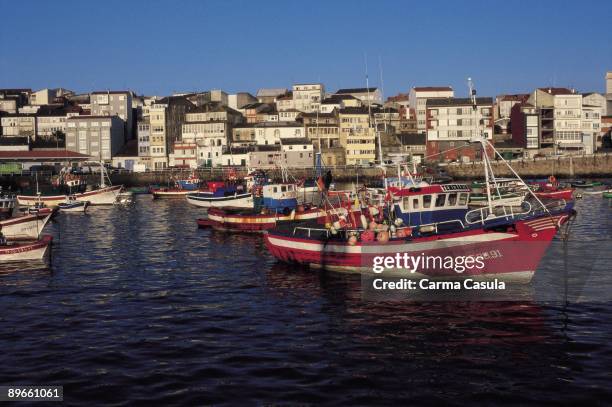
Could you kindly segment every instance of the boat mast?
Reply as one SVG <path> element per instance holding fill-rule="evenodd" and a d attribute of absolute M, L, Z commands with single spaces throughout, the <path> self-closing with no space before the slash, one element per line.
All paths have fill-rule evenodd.
<path fill-rule="evenodd" d="M 476 91 L 473 83 L 471 78 L 468 78 L 469 97 L 471 98 L 472 104 L 472 111 L 474 118 L 474 127 L 476 131 L 476 135 L 475 136 L 482 146 L 483 150 L 483 163 L 485 174 L 485 182 L 486 186 L 487 200 L 489 211 L 489 216 L 493 216 L 493 208 L 491 196 L 489 173 L 489 164 L 486 146 L 479 128 L 478 121 L 477 108 Z"/>

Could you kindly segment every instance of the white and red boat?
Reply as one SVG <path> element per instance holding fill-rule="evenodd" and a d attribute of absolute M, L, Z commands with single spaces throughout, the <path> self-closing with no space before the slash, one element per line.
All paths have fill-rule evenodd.
<path fill-rule="evenodd" d="M 574 188 L 567 187 L 562 189 L 554 176 L 550 176 L 547 182 L 539 182 L 531 184 L 531 187 L 534 191 L 536 196 L 542 199 L 560 199 L 569 200 L 573 199 Z"/>
<path fill-rule="evenodd" d="M 111 205 L 115 203 L 120 192 L 121 192 L 122 186 L 118 185 L 116 186 L 107 186 L 89 191 L 72 194 L 75 200 L 85 202 L 89 202 L 90 205 Z M 57 207 L 61 203 L 66 202 L 68 195 L 18 195 L 17 198 L 20 205 L 25 206 L 33 206 L 40 202 L 51 208 Z"/>
<path fill-rule="evenodd" d="M 364 272 L 372 272 L 375 256 L 395 257 L 398 253 L 418 257 L 451 256 L 455 257 L 484 255 L 484 269 L 471 269 L 458 274 L 455 270 L 437 267 L 421 269 L 402 277 L 410 276 L 416 278 L 425 276 L 438 277 L 497 277 L 515 281 L 530 281 L 539 263 L 560 225 L 567 221 L 571 214 L 570 210 L 562 209 L 558 213 L 519 217 L 507 220 L 498 218 L 496 222 L 487 221 L 484 225 L 459 227 L 454 231 L 438 233 L 438 224 L 423 226 L 415 231 L 410 230 L 410 237 L 393 237 L 387 241 L 375 241 L 358 238 L 351 241 L 351 236 L 358 236 L 366 231 L 346 231 L 333 236 L 327 228 L 298 227 L 268 231 L 265 236 L 266 245 L 272 255 L 283 262 L 294 263 L 333 271 Z"/>
<path fill-rule="evenodd" d="M 265 232 L 265 243 L 271 254 L 279 260 L 328 270 L 364 273 L 373 272 L 376 258 L 383 259 L 402 257 L 406 255 L 412 258 L 451 258 L 451 262 L 469 257 L 483 259 L 483 267 L 464 268 L 460 271 L 436 263 L 411 270 L 403 269 L 392 262 L 386 267 L 388 271 L 405 272 L 397 275 L 408 278 L 436 277 L 451 278 L 498 278 L 511 281 L 527 282 L 531 280 L 540 261 L 558 230 L 573 214 L 573 201 L 552 202 L 545 205 L 534 196 L 541 209 L 533 209 L 528 201 L 522 202 L 520 208 L 493 201 L 491 187 L 486 187 L 486 207 L 466 211 L 465 204 L 470 190 L 466 186 L 452 185 L 438 189 L 426 188 L 412 188 L 402 198 L 402 208 L 409 211 L 418 209 L 419 219 L 416 226 L 403 226 L 407 216 L 395 216 L 396 211 L 386 210 L 386 224 L 382 225 L 372 220 L 368 230 L 330 227 L 322 228 L 318 225 L 281 227 Z M 422 222 L 424 212 L 447 208 L 460 210 L 460 216 L 426 224 Z M 489 177 L 493 174 L 488 153 L 483 152 L 483 162 L 485 169 L 485 187 L 490 182 Z M 475 138 L 474 141 L 481 143 L 484 151 L 489 147 L 514 172 L 495 148 L 484 138 Z M 524 187 L 528 190 L 525 183 L 514 173 Z M 427 212 L 425 218 L 431 218 Z"/>
<path fill-rule="evenodd" d="M 26 240 L 37 239 L 54 213 L 54 211 L 47 208 L 37 209 L 34 213 L 28 213 L 20 216 L 16 216 L 2 221 L 0 221 L 0 233 L 8 240 Z"/>
<path fill-rule="evenodd" d="M 9 262 L 29 260 L 39 260 L 44 258 L 47 253 L 48 253 L 52 243 L 52 236 L 47 235 L 43 235 L 40 240 L 25 242 L 11 242 L 0 244 L 0 262 Z"/>

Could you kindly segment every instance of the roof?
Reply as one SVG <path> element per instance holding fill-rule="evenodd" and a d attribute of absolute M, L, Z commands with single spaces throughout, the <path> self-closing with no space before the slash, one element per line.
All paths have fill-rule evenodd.
<path fill-rule="evenodd" d="M 67 150 L 33 150 L 29 151 L 0 151 L 0 161 L 12 161 L 43 160 L 60 160 L 64 159 L 85 160 L 90 158 L 90 156 L 76 152 Z"/>
<path fill-rule="evenodd" d="M 286 145 L 301 145 L 305 144 L 309 145 L 313 143 L 312 142 L 311 140 L 307 138 L 281 138 L 281 144 Z"/>
<path fill-rule="evenodd" d="M 436 91 L 451 91 L 453 90 L 452 87 L 448 86 L 443 86 L 441 87 L 413 87 L 413 90 L 417 92 Z"/>
<path fill-rule="evenodd" d="M 507 94 L 509 95 L 504 95 L 501 97 L 501 101 L 525 101 L 531 96 L 528 94 Z"/>
<path fill-rule="evenodd" d="M 285 94 L 288 90 L 285 88 L 262 88 L 257 91 L 256 97 L 274 97 L 279 96 Z"/>
<path fill-rule="evenodd" d="M 366 93 L 370 92 L 372 93 L 377 91 L 378 89 L 375 87 L 371 87 L 369 88 L 350 88 L 340 89 L 335 93 L 338 94 L 342 94 L 361 93 Z"/>
<path fill-rule="evenodd" d="M 282 95 L 280 95 L 275 99 L 280 100 L 292 100 L 293 98 L 293 92 L 291 91 L 288 92 Z"/>
<path fill-rule="evenodd" d="M 340 115 L 341 114 L 369 114 L 369 111 L 367 107 L 346 107 L 339 110 Z"/>
<path fill-rule="evenodd" d="M 225 106 L 218 102 L 210 102 L 205 104 L 201 105 L 189 110 L 186 114 L 198 113 L 219 112 L 223 112 L 232 113 L 237 115 L 241 115 L 241 113 L 234 109 L 227 106 Z"/>
<path fill-rule="evenodd" d="M 95 91 L 90 94 L 92 94 L 96 95 L 103 94 L 128 94 L 131 92 L 129 91 L 112 91 L 108 90 L 110 91 Z"/>
<path fill-rule="evenodd" d="M 428 99 L 426 103 L 426 107 L 432 107 L 441 106 L 439 107 L 448 106 L 471 106 L 473 102 L 472 102 L 471 98 L 444 98 L 440 99 Z M 494 100 L 490 97 L 481 97 L 476 99 L 476 105 L 492 105 Z"/>
<path fill-rule="evenodd" d="M 302 113 L 303 118 L 336 118 L 335 109 L 333 109 L 335 110 L 329 113 L 316 112 Z"/>
<path fill-rule="evenodd" d="M 349 94 L 343 94 L 337 95 L 339 94 L 334 94 L 327 98 L 322 101 L 322 104 L 339 104 L 344 100 L 357 100 L 357 98 Z"/>
<path fill-rule="evenodd" d="M 538 88 L 540 91 L 554 95 L 558 95 L 575 94 L 576 92 L 566 88 L 546 87 L 548 88 Z"/>
<path fill-rule="evenodd" d="M 119 118 L 119 117 L 115 115 L 111 116 L 98 116 L 84 115 L 81 115 L 77 116 L 72 116 L 67 118 L 67 120 L 73 120 L 92 119 L 98 119 L 98 120 L 102 119 L 106 119 Z"/>

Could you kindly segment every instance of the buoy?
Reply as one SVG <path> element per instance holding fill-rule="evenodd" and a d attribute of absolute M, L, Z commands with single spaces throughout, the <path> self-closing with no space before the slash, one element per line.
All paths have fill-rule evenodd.
<path fill-rule="evenodd" d="M 325 224 L 325 228 L 328 229 L 329 229 L 333 226 L 332 225 L 330 222 L 326 222 Z"/>
<path fill-rule="evenodd" d="M 401 226 L 403 223 L 403 219 L 401 218 L 396 218 L 394 222 L 396 226 Z"/>
<path fill-rule="evenodd" d="M 361 224 L 364 229 L 367 229 L 368 227 L 368 223 L 366 217 L 362 214 L 360 217 Z"/>
<path fill-rule="evenodd" d="M 391 233 L 395 233 L 397 229 L 395 225 L 391 225 L 389 228 L 389 229 Z"/>
<path fill-rule="evenodd" d="M 377 240 L 382 243 L 388 242 L 389 238 L 389 233 L 386 231 L 382 231 L 377 234 Z"/>
<path fill-rule="evenodd" d="M 373 230 L 372 231 L 376 230 L 377 226 L 378 226 L 377 222 L 373 221 L 372 220 L 369 224 L 369 230 Z"/>
<path fill-rule="evenodd" d="M 369 213 L 373 216 L 375 216 L 379 214 L 379 209 L 374 206 L 372 206 L 367 209 L 369 209 Z"/>
<path fill-rule="evenodd" d="M 353 235 L 351 235 L 348 239 L 348 243 L 350 246 L 354 246 L 357 242 L 357 237 Z"/>
<path fill-rule="evenodd" d="M 336 235 L 338 232 L 336 228 L 332 226 L 330 229 L 330 231 L 332 235 Z"/>
<path fill-rule="evenodd" d="M 290 215 L 290 219 L 293 220 L 295 219 L 296 211 L 295 209 L 291 211 Z"/>
<path fill-rule="evenodd" d="M 361 238 L 362 242 L 369 242 L 373 241 L 375 236 L 373 231 L 371 231 L 367 230 L 369 231 L 365 231 L 361 234 Z"/>

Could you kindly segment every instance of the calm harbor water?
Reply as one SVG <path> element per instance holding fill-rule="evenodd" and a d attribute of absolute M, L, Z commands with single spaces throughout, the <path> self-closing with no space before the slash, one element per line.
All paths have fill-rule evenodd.
<path fill-rule="evenodd" d="M 569 250 L 556 240 L 537 274 L 556 277 L 569 267 L 579 282 L 591 281 L 592 296 L 539 301 L 539 296 L 518 302 L 376 302 L 362 300 L 360 276 L 309 271 L 276 263 L 267 253 L 260 236 L 230 235 L 196 228 L 195 220 L 203 211 L 180 201 L 152 201 L 149 196 L 139 196 L 132 207 L 93 208 L 87 215 L 61 214 L 47 230 L 56 237 L 51 268 L 37 263 L 0 267 L 0 313 L 2 357 L 0 384 L 63 385 L 65 402 L 75 404 L 93 400 L 111 405 L 156 401 L 163 404 L 264 403 L 388 404 L 396 402 L 465 404 L 469 403 L 521 403 L 608 400 L 612 397 L 612 304 L 604 264 L 611 264 L 612 206 L 599 196 L 586 196 L 577 206 L 579 214 L 572 229 Z"/>

